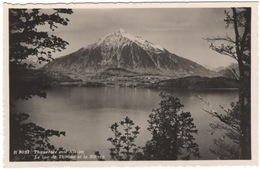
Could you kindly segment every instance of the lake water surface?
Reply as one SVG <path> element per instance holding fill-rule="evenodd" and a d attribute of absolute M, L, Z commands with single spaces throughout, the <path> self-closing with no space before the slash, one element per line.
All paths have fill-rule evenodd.
<path fill-rule="evenodd" d="M 17 109 L 30 114 L 30 121 L 34 122 L 42 127 L 55 130 L 66 131 L 66 137 L 52 138 L 51 141 L 57 147 L 63 147 L 70 150 L 83 150 L 89 154 L 93 154 L 93 152 L 98 150 L 108 161 L 110 158 L 108 148 L 112 147 L 107 138 L 112 137 L 113 133 L 109 128 L 114 122 L 119 122 L 128 115 L 136 124 L 141 127 L 140 134 L 136 140 L 136 144 L 142 146 L 152 137 L 147 129 L 148 125 L 148 117 L 152 109 L 157 107 L 160 100 L 159 93 L 162 91 L 174 94 L 179 97 L 181 102 L 184 106 L 183 111 L 187 111 L 191 112 L 198 130 L 198 135 L 196 135 L 196 140 L 199 145 L 202 160 L 217 159 L 208 149 L 214 147 L 212 139 L 215 135 L 211 135 L 209 123 L 217 120 L 201 109 L 209 109 L 198 97 L 199 94 L 206 101 L 210 102 L 214 110 L 223 112 L 218 105 L 221 105 L 226 108 L 230 108 L 230 103 L 237 100 L 238 95 L 236 90 L 200 90 L 196 91 L 188 90 L 166 90 L 144 89 L 112 87 L 96 88 L 71 87 L 62 87 L 58 88 L 53 88 L 47 91 L 47 99 L 35 97 L 26 101 L 18 102 Z"/>

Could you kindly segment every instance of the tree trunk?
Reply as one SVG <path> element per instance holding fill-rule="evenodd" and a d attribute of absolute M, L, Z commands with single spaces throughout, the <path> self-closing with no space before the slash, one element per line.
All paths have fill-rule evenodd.
<path fill-rule="evenodd" d="M 248 99 L 246 96 L 247 94 L 245 88 L 247 87 L 245 81 L 247 80 L 246 78 L 242 76 L 240 84 L 239 95 L 240 113 L 240 119 L 241 135 L 241 139 L 240 143 L 241 151 L 240 158 L 243 159 L 251 159 L 251 119 L 250 112 L 250 100 L 248 103 Z"/>
<path fill-rule="evenodd" d="M 240 153 L 239 155 L 240 159 L 251 159 L 251 127 L 250 102 L 250 79 L 250 72 L 249 74 L 249 78 L 246 77 L 246 67 L 243 62 L 243 57 L 244 53 L 243 53 L 245 45 L 245 39 L 248 33 L 248 25 L 249 27 L 251 22 L 247 20 L 244 34 L 242 40 L 239 37 L 238 25 L 237 20 L 238 20 L 237 15 L 236 8 L 232 8 L 233 14 L 234 23 L 234 27 L 236 39 L 235 41 L 236 45 L 236 50 L 237 58 L 239 69 L 240 76 L 239 79 L 239 99 L 240 127 L 241 131 L 240 146 Z M 249 106 L 249 110 L 245 108 Z"/>

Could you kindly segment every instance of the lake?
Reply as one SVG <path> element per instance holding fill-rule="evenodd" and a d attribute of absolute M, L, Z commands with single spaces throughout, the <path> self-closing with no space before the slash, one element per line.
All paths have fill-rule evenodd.
<path fill-rule="evenodd" d="M 144 146 L 145 142 L 152 137 L 147 129 L 148 125 L 148 117 L 152 109 L 157 107 L 160 100 L 159 94 L 161 91 L 171 93 L 179 97 L 181 102 L 184 106 L 183 111 L 189 111 L 194 119 L 194 122 L 198 130 L 198 135 L 196 135 L 196 141 L 199 145 L 201 156 L 201 160 L 218 159 L 208 149 L 214 147 L 212 138 L 219 136 L 211 135 L 209 123 L 218 120 L 201 109 L 209 109 L 198 97 L 198 95 L 207 101 L 211 103 L 211 105 L 216 111 L 223 112 L 219 106 L 220 105 L 226 108 L 230 108 L 230 102 L 238 100 L 238 95 L 237 90 L 165 90 L 149 89 L 129 88 L 111 87 L 95 88 L 73 87 L 60 87 L 47 90 L 47 99 L 35 97 L 26 101 L 17 102 L 17 109 L 30 114 L 30 121 L 34 122 L 42 127 L 55 130 L 66 131 L 66 136 L 56 137 L 51 138 L 52 143 L 57 147 L 62 147 L 69 150 L 83 150 L 90 155 L 94 153 L 94 151 L 98 151 L 105 156 L 106 160 L 110 159 L 108 148 L 112 147 L 110 142 L 107 141 L 107 138 L 112 137 L 113 133 L 109 128 L 114 122 L 119 122 L 128 115 L 133 120 L 135 124 L 141 127 L 140 132 L 136 141 L 136 145 Z"/>

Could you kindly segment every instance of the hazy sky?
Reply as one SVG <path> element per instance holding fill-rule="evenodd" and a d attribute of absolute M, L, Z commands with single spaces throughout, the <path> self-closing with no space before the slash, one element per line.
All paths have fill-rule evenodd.
<path fill-rule="evenodd" d="M 75 51 L 96 41 L 100 38 L 110 33 L 117 31 L 121 28 L 133 35 L 141 37 L 168 50 L 169 51 L 178 55 L 196 62 L 202 65 L 208 65 L 212 67 L 226 66 L 235 61 L 234 59 L 218 54 L 210 49 L 209 48 L 210 43 L 202 39 L 204 38 L 225 35 L 226 33 L 224 19 L 225 18 L 224 9 L 218 8 L 185 8 L 179 9 L 170 8 L 166 9 L 73 9 L 74 13 L 68 17 L 70 20 L 69 25 L 64 27 L 60 26 L 54 33 L 70 43 L 66 50 L 56 54 L 52 57 L 58 57 Z"/>

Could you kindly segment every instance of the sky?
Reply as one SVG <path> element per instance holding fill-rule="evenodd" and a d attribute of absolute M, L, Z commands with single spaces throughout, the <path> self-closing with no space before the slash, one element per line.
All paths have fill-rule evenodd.
<path fill-rule="evenodd" d="M 194 61 L 204 66 L 215 68 L 221 66 L 227 66 L 235 61 L 234 59 L 227 56 L 221 55 L 209 49 L 210 43 L 203 39 L 210 37 L 225 36 L 227 32 L 224 21 L 225 16 L 223 8 L 165 8 L 157 9 L 152 8 L 110 9 L 106 9 L 73 9 L 74 14 L 66 16 L 70 21 L 68 26 L 60 26 L 55 32 L 51 32 L 69 42 L 69 46 L 63 51 L 52 56 L 56 58 L 76 51 L 82 47 L 85 47 L 110 33 L 123 29 L 135 36 L 139 36 L 151 42 L 160 46 L 177 55 Z M 233 31 L 229 31 L 228 33 L 232 36 Z"/>

